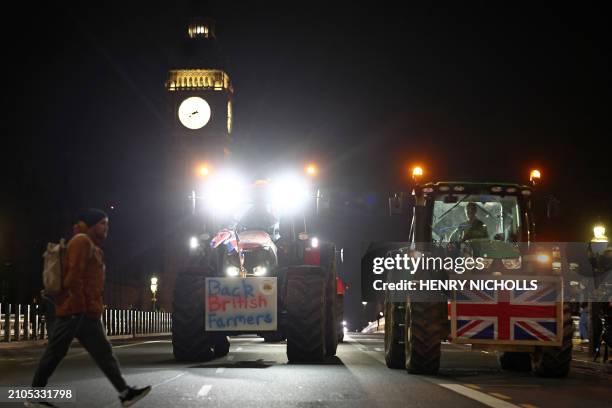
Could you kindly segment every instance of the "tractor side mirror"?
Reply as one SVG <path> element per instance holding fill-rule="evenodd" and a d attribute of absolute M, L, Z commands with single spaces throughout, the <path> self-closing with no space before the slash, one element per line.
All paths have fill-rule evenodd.
<path fill-rule="evenodd" d="M 414 196 L 401 192 L 399 193 L 394 193 L 389 196 L 389 216 L 398 215 L 402 215 L 409 214 L 410 209 L 414 206 Z"/>

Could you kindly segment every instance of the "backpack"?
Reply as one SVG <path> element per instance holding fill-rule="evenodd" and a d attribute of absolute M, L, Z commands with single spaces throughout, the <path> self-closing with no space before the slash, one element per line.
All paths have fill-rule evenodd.
<path fill-rule="evenodd" d="M 67 245 L 64 239 L 62 238 L 59 243 L 48 243 L 46 250 L 43 254 L 44 263 L 42 275 L 43 279 L 44 295 L 50 296 L 54 296 L 60 293 L 63 288 L 63 274 L 66 262 Z M 94 244 L 90 241 L 92 245 L 89 258 L 92 259 L 94 252 Z M 74 236 L 83 235 L 88 236 L 85 234 L 77 234 Z"/>
<path fill-rule="evenodd" d="M 59 243 L 53 243 L 49 242 L 45 251 L 43 254 L 44 263 L 42 276 L 45 295 L 49 295 L 53 296 L 59 294 L 63 287 L 63 269 L 66 259 L 66 244 L 64 239 L 62 238 Z"/>

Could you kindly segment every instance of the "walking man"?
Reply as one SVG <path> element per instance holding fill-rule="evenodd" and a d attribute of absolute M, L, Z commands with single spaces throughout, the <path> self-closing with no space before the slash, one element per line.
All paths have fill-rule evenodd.
<path fill-rule="evenodd" d="M 128 407 L 148 394 L 152 390 L 150 386 L 139 388 L 129 387 L 122 376 L 118 362 L 107 339 L 101 319 L 103 311 L 103 297 L 105 264 L 100 246 L 107 237 L 109 225 L 108 216 L 103 211 L 96 209 L 89 209 L 79 215 L 79 221 L 84 225 L 70 241 L 67 247 L 65 270 L 63 272 L 63 288 L 56 298 L 56 319 L 47 347 L 40 361 L 32 382 L 32 387 L 46 387 L 49 378 L 65 356 L 73 339 L 77 338 L 116 389 L 123 407 Z M 25 405 L 29 407 L 54 407 L 48 402 L 28 401 Z"/>

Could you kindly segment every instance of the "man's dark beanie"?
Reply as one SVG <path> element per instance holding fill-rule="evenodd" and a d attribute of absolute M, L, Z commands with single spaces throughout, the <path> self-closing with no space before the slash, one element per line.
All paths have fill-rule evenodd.
<path fill-rule="evenodd" d="M 89 228 L 95 225 L 104 218 L 108 218 L 108 215 L 103 211 L 99 209 L 91 208 L 83 211 L 79 214 L 78 219 L 79 221 L 83 221 Z"/>

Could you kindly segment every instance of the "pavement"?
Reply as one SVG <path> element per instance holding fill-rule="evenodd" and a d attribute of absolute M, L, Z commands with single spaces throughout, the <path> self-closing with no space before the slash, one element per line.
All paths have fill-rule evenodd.
<path fill-rule="evenodd" d="M 370 407 L 433 407 L 556 408 L 582 406 L 610 408 L 612 399 L 612 377 L 609 373 L 574 364 L 568 379 L 543 379 L 528 373 L 507 372 L 500 369 L 496 353 L 470 351 L 466 346 L 444 344 L 440 374 L 434 377 L 410 375 L 404 370 L 392 370 L 385 367 L 383 335 L 350 333 L 339 346 L 337 355 L 320 364 L 287 364 L 284 343 L 264 343 L 260 338 L 244 336 L 231 339 L 231 348 L 228 356 L 205 363 L 186 364 L 173 361 L 171 341 L 167 338 L 114 341 L 115 351 L 121 363 L 125 377 L 133 385 L 153 384 L 153 391 L 135 407 L 285 407 L 308 408 L 331 407 L 347 408 Z M 74 388 L 76 392 L 77 403 L 57 403 L 61 407 L 111 408 L 120 406 L 115 392 L 82 348 L 74 346 L 51 380 L 49 386 Z M 0 349 L 0 386 L 21 386 L 28 385 L 43 348 L 39 345 L 20 349 Z M 16 407 L 22 404 L 5 404 Z"/>

